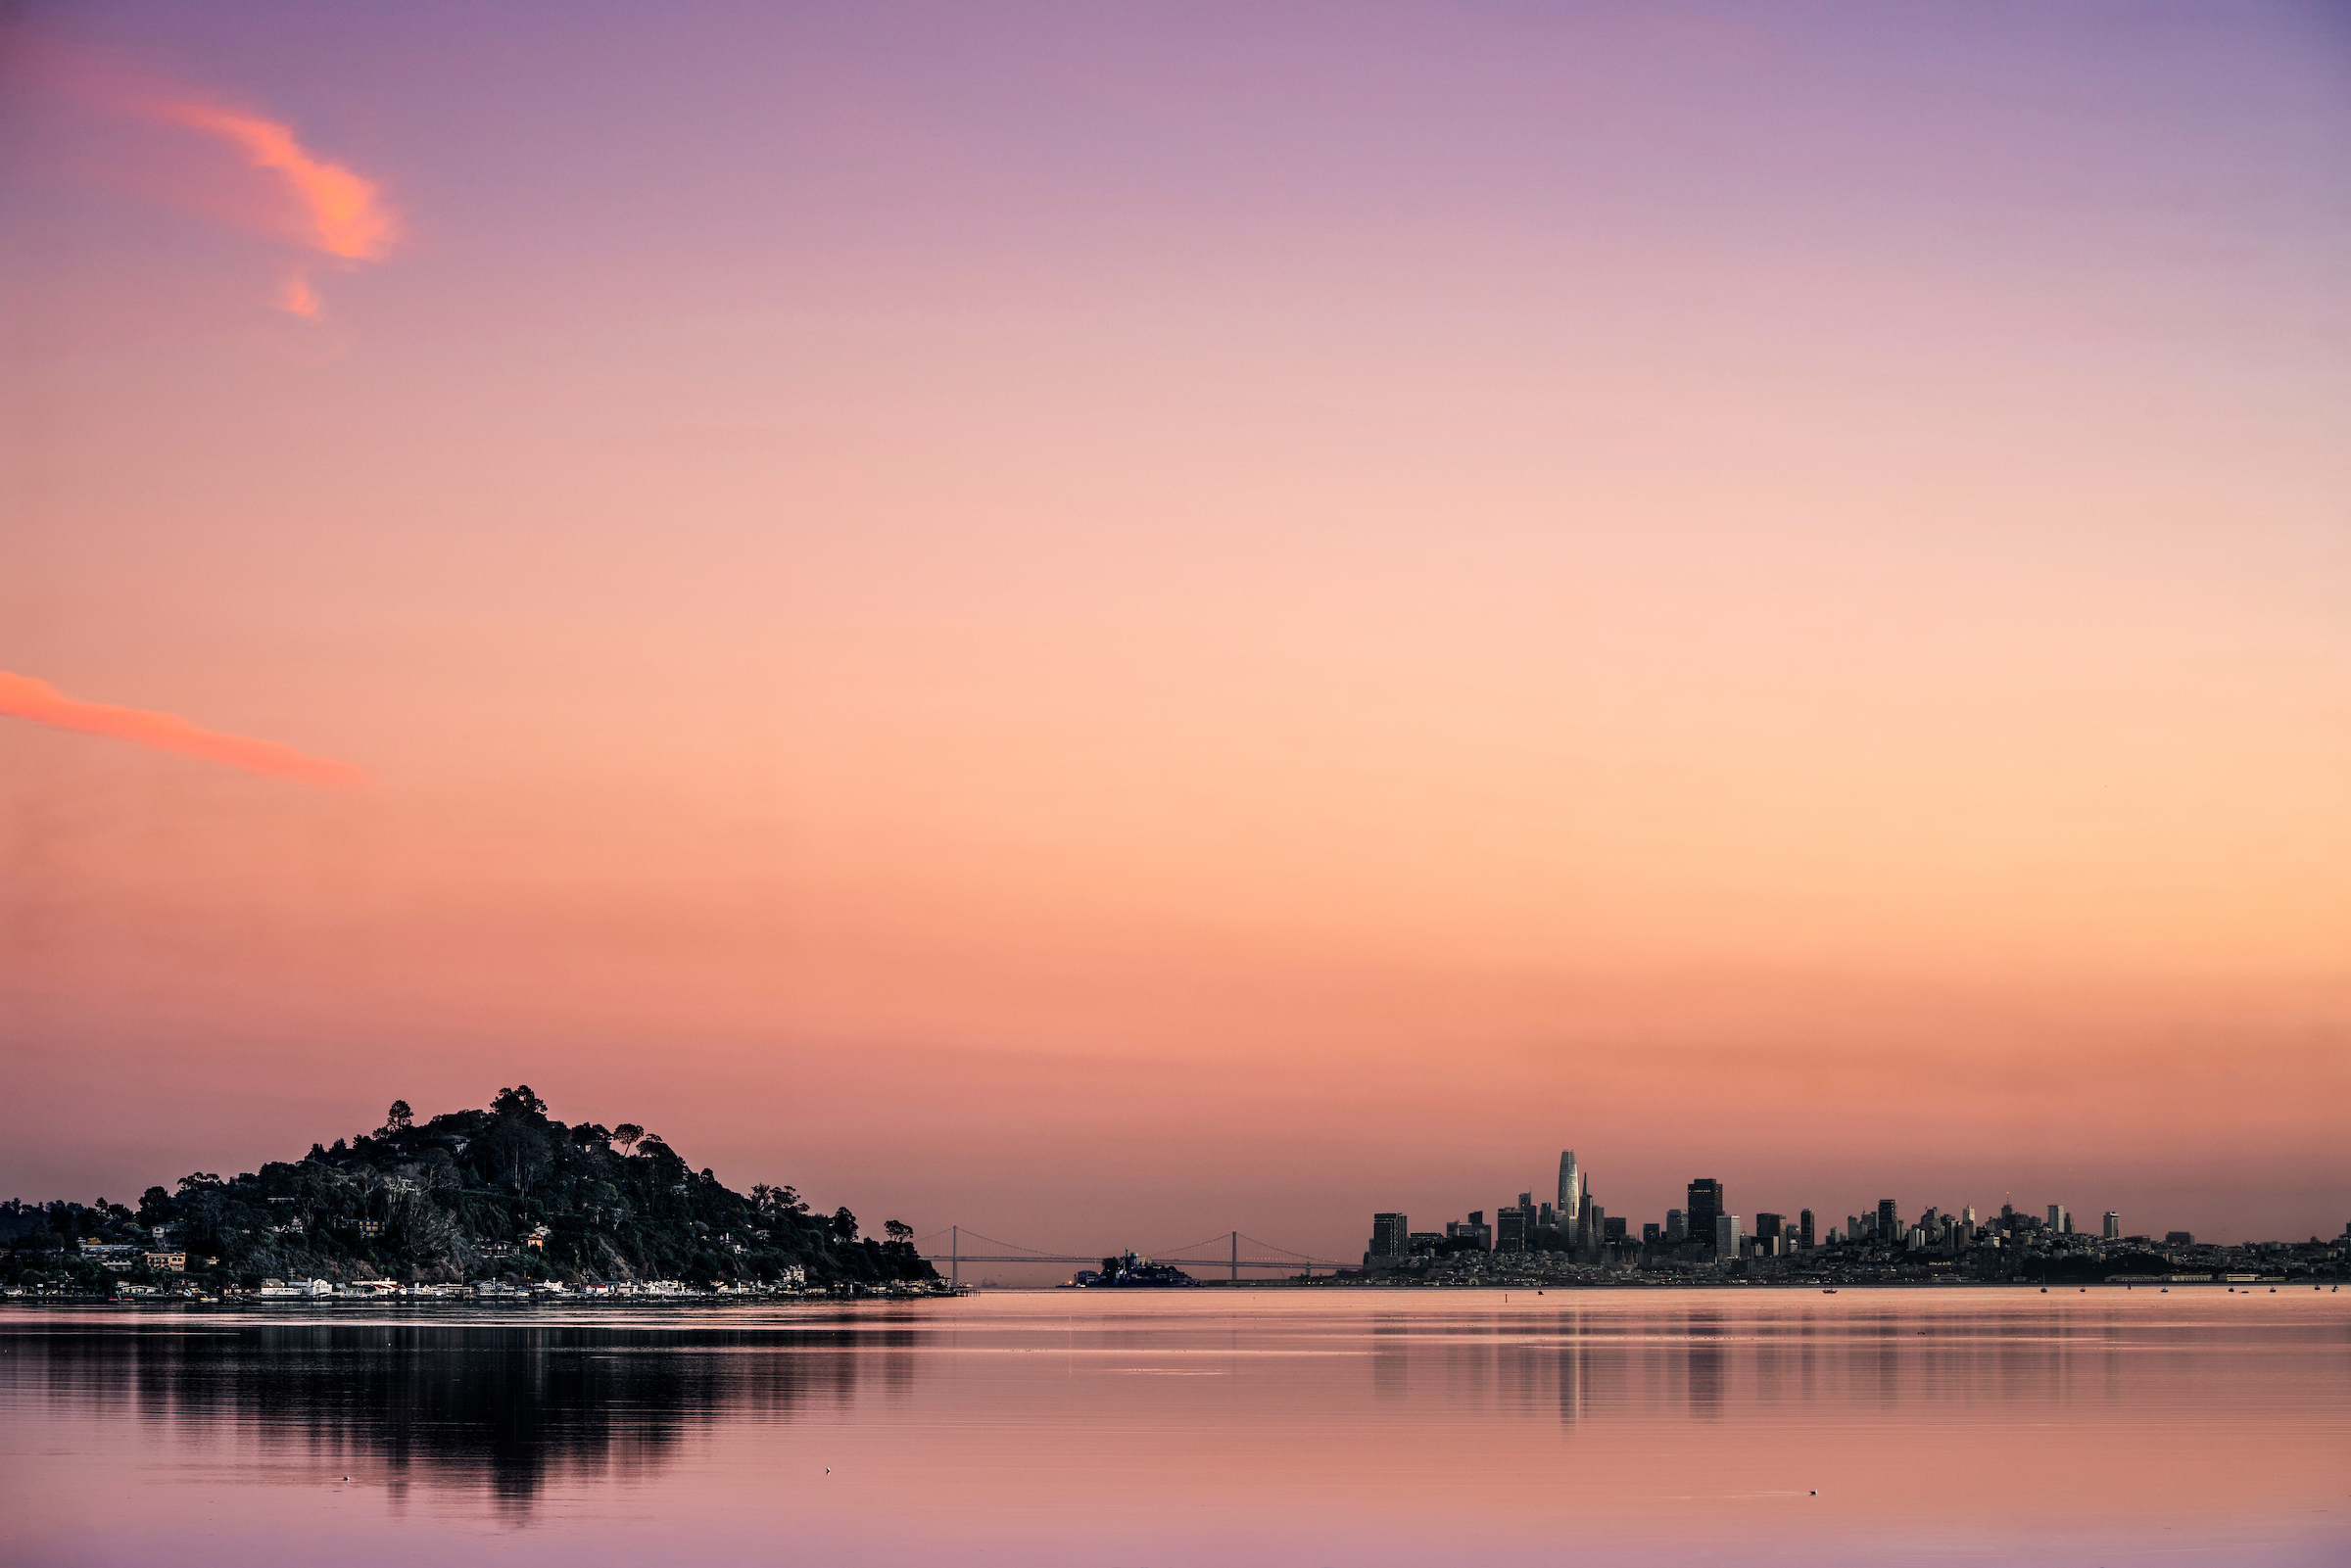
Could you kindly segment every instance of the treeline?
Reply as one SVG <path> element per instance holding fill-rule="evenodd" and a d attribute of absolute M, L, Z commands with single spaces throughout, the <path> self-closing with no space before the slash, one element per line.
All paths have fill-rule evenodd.
<path fill-rule="evenodd" d="M 396 1102 L 378 1129 L 233 1178 L 192 1172 L 172 1190 L 151 1186 L 136 1206 L 16 1205 L 6 1222 L 18 1229 L 5 1271 L 21 1280 L 95 1281 L 95 1268 L 74 1250 L 79 1240 L 153 1242 L 159 1225 L 198 1278 L 249 1284 L 269 1276 L 445 1282 L 475 1280 L 679 1279 L 695 1284 L 779 1280 L 797 1266 L 808 1284 L 936 1279 L 936 1271 L 914 1252 L 911 1228 L 889 1220 L 881 1239 L 865 1236 L 848 1209 L 816 1214 L 791 1186 L 758 1185 L 742 1195 L 693 1167 L 662 1139 L 638 1125 L 565 1124 L 525 1085 L 500 1091 L 488 1110 L 460 1110 L 417 1121 L 406 1102 Z"/>

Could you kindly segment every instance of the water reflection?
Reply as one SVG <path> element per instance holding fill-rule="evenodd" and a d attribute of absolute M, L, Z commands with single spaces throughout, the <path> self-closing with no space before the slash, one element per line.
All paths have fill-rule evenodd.
<path fill-rule="evenodd" d="M 2231 1563 L 2342 1561 L 2339 1456 L 2351 1443 L 2351 1313 L 2340 1299 L 2068 1301 L 2001 1295 L 1593 1294 L 1536 1301 L 1339 1292 L 1184 1293 L 1181 1301 L 988 1297 L 905 1307 L 682 1311 L 673 1316 L 427 1314 L 274 1324 L 234 1315 L 0 1312 L 0 1413 L 15 1501 L 0 1546 L 12 1564 L 145 1561 L 135 1543 L 172 1539 L 195 1510 L 219 1524 L 195 1560 L 397 1568 L 472 1551 L 485 1519 L 509 1527 L 517 1563 L 686 1554 L 732 1562 L 784 1541 L 811 1562 L 894 1565 L 1018 1542 L 1023 1562 L 1094 1568 L 1102 1561 L 1351 1562 L 1376 1568 L 1584 1549 L 1583 1561 L 1883 1563 L 1916 1556 L 1915 1478 L 1929 1474 L 1970 1508 L 1932 1514 L 1936 1537 L 1991 1559 L 2082 1564 L 2173 1560 L 2191 1538 Z M 1475 1509 L 1398 1507 L 1399 1499 L 1465 1497 Z M 1106 1558 L 1102 1543 L 1138 1540 L 1153 1551 Z M 85 1550 L 96 1518 L 121 1549 Z"/>
<path fill-rule="evenodd" d="M 301 1458 L 307 1471 L 372 1469 L 400 1489 L 411 1478 L 483 1487 L 508 1509 L 524 1509 L 552 1479 L 617 1478 L 657 1468 L 692 1428 L 721 1418 L 790 1419 L 812 1404 L 845 1408 L 867 1383 L 901 1395 L 911 1386 L 910 1330 L 871 1325 L 770 1329 L 409 1324 L 194 1326 L 164 1331 L 101 1324 L 8 1338 L 11 1385 L 36 1382 L 47 1398 L 193 1434 L 209 1428 L 249 1432 L 274 1459 Z"/>

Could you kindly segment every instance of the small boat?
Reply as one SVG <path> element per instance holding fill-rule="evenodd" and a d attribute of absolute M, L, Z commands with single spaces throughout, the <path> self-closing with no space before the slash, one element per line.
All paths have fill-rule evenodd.
<path fill-rule="evenodd" d="M 1823 1288 L 1822 1294 L 1836 1294 L 1837 1290 L 1834 1288 Z"/>

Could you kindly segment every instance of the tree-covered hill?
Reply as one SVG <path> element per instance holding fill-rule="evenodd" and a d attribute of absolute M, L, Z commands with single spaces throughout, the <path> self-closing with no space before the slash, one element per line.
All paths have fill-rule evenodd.
<path fill-rule="evenodd" d="M 97 1278 L 75 1250 L 81 1240 L 152 1242 L 153 1227 L 164 1226 L 194 1276 L 250 1284 L 265 1276 L 443 1282 L 473 1280 L 677 1279 L 697 1285 L 789 1279 L 796 1265 L 809 1285 L 936 1279 L 936 1271 L 915 1254 L 909 1228 L 890 1220 L 886 1241 L 862 1237 L 848 1209 L 816 1215 L 791 1187 L 754 1186 L 748 1196 L 732 1191 L 638 1125 L 563 1124 L 526 1085 L 500 1091 L 489 1110 L 455 1111 L 417 1123 L 406 1102 L 396 1102 L 380 1129 L 229 1179 L 200 1172 L 180 1179 L 176 1192 L 151 1186 L 137 1208 L 49 1205 L 46 1222 L 16 1238 L 7 1272 L 26 1281 Z"/>

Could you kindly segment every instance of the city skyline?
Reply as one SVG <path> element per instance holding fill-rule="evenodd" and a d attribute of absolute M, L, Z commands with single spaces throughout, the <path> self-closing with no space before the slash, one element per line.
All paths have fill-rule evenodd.
<path fill-rule="evenodd" d="M 1960 1221 L 1971 1229 L 2013 1217 L 2051 1236 L 2091 1236 L 2092 1231 L 2077 1228 L 2071 1207 L 2050 1201 L 2036 1219 L 2031 1203 L 2020 1205 L 2005 1194 L 1996 1206 L 1933 1202 L 1905 1208 L 1902 1198 L 1882 1196 L 1838 1215 L 1832 1207 L 1799 1205 L 1783 1210 L 1737 1208 L 1730 1183 L 1718 1177 L 1694 1177 L 1685 1185 L 1685 1203 L 1652 1215 L 1627 1212 L 1605 1214 L 1615 1238 L 1628 1245 L 1703 1241 L 1724 1257 L 1738 1256 L 1744 1245 L 1785 1234 L 1804 1248 L 1851 1242 L 1859 1231 L 1915 1244 L 1923 1238 L 1916 1227 L 1942 1222 L 1947 1242 L 1949 1226 Z M 1416 1228 L 1410 1223 L 1411 1210 L 1375 1211 L 1367 1259 L 1406 1257 L 1415 1243 L 1477 1237 L 1490 1252 L 1539 1251 L 1539 1231 L 1556 1228 L 1558 1248 L 1571 1255 L 1589 1255 L 1594 1244 L 1579 1226 L 1607 1208 L 1593 1198 L 1592 1171 L 1571 1149 L 1560 1154 L 1558 1198 L 1535 1205 L 1530 1190 L 1520 1190 L 1514 1203 L 1468 1209 Z M 2185 1226 L 2163 1224 L 2130 1231 L 2119 1210 L 2107 1209 L 2099 1215 L 2098 1240 L 2188 1243 L 2197 1235 Z M 2300 1241 L 2297 1236 L 2207 1232 L 2200 1239 L 2211 1244 Z M 1583 1221 L 1567 1218 L 1569 1194 L 1579 1199 Z M 2309 1241 L 2323 1241 L 2339 1234 L 2332 1226 L 2309 1232 Z M 2346 1219 L 2340 1233 L 2351 1234 L 2351 1219 Z"/>

